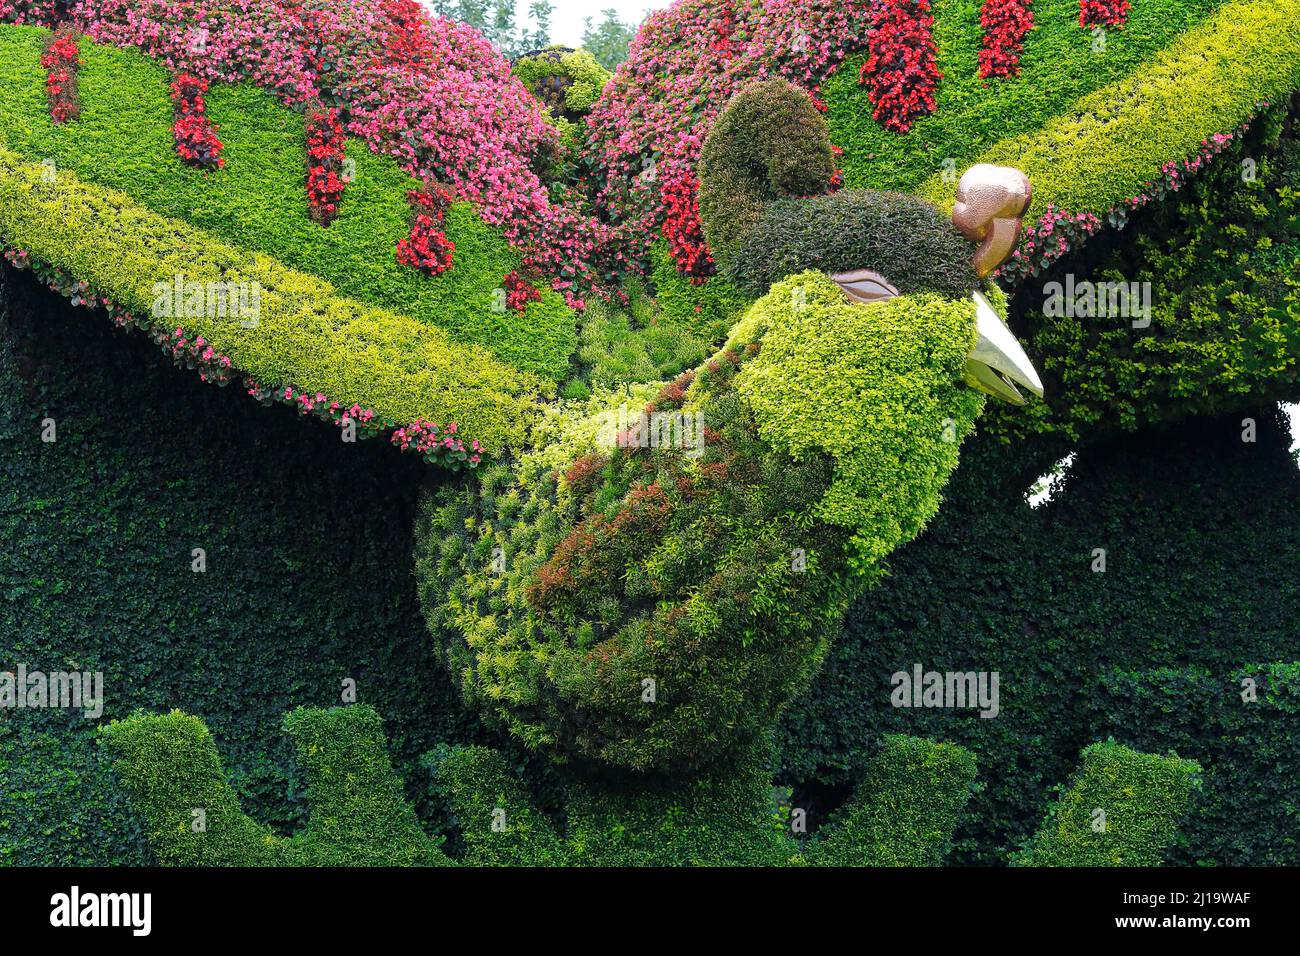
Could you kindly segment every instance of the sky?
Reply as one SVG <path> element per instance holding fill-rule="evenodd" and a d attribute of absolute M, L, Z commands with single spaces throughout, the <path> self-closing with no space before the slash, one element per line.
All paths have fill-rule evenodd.
<path fill-rule="evenodd" d="M 588 16 L 597 24 L 602 18 L 602 12 L 606 9 L 613 8 L 617 10 L 619 19 L 635 28 L 649 11 L 669 6 L 670 0 L 550 0 L 555 8 L 552 15 L 550 32 L 553 43 L 575 47 L 579 46 L 584 28 L 583 19 Z M 529 0 L 520 0 L 517 4 L 517 19 L 521 22 L 526 21 Z"/>
<path fill-rule="evenodd" d="M 635 29 L 649 12 L 669 6 L 672 0 L 550 0 L 554 8 L 550 23 L 551 43 L 577 48 L 580 44 L 584 28 L 584 18 L 590 17 L 595 25 L 603 19 L 603 12 L 608 9 L 615 9 L 619 20 Z M 532 0 L 516 0 L 516 23 L 530 27 L 535 26 L 527 13 Z"/>

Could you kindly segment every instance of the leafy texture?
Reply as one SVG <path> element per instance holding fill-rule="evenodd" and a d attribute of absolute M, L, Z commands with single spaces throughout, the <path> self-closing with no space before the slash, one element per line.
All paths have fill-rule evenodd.
<path fill-rule="evenodd" d="M 539 444 L 514 470 L 490 469 L 477 488 L 452 488 L 429 502 L 419 533 L 419 580 L 431 627 L 467 699 L 526 743 L 639 769 L 697 767 L 755 739 L 821 662 L 831 626 L 851 596 L 880 575 L 880 558 L 917 533 L 938 507 L 942 488 L 983 400 L 959 382 L 974 333 L 973 306 L 932 297 L 901 298 L 876 306 L 850 305 L 827 277 L 808 272 L 779 284 L 747 313 L 715 358 L 655 394 L 601 395 L 540 425 Z M 655 439 L 664 420 L 679 429 L 674 443 Z M 693 448 L 678 444 L 684 424 L 699 442 Z"/>
<path fill-rule="evenodd" d="M 1205 22 L 1178 36 L 1138 71 L 1084 96 L 1066 112 L 1053 117 L 1032 134 L 1001 139 L 976 156 L 974 161 L 1013 166 L 1027 174 L 1035 187 L 1029 216 L 1036 219 L 1049 205 L 1071 212 L 1100 214 L 1147 190 L 1166 165 L 1196 153 L 1213 134 L 1231 132 L 1257 112 L 1260 103 L 1289 96 L 1300 83 L 1300 1 L 1237 0 L 1222 6 Z M 955 188 L 937 171 L 919 190 L 920 194 L 950 208 Z"/>
<path fill-rule="evenodd" d="M 116 758 L 114 767 L 146 824 L 146 831 L 163 864 L 185 866 L 362 866 L 444 865 L 447 857 L 422 832 L 388 759 L 381 721 L 372 707 L 359 706 L 329 710 L 294 710 L 284 720 L 284 731 L 293 741 L 307 780 L 307 796 L 312 808 L 305 831 L 289 839 L 279 838 L 244 814 L 228 783 L 213 738 L 200 720 L 174 711 L 168 716 L 138 716 L 108 725 L 103 732 L 104 743 Z"/>
<path fill-rule="evenodd" d="M 1021 866 L 1157 866 L 1176 835 L 1178 824 L 1187 809 L 1200 769 L 1196 762 L 1138 753 L 1111 742 L 1093 744 L 1082 752 L 1079 771 L 1026 850 L 1014 859 Z"/>
<path fill-rule="evenodd" d="M 49 182 L 42 165 L 24 162 L 11 151 L 0 146 L 0 235 L 35 258 L 73 275 L 145 321 L 182 328 L 189 339 L 202 335 L 213 350 L 231 358 L 234 368 L 267 385 L 291 385 L 308 392 L 319 392 L 344 405 L 358 403 L 376 409 L 384 418 L 404 424 L 423 419 L 441 423 L 454 422 L 489 448 L 522 439 L 529 409 L 541 383 L 499 362 L 483 349 L 454 343 L 439 329 L 339 296 L 328 283 L 217 239 L 191 226 L 161 217 L 113 190 L 86 184 L 65 171 Z M 255 329 L 218 315 L 152 318 L 158 287 L 170 288 L 179 274 L 192 282 L 225 282 L 260 287 L 260 313 Z"/>
<path fill-rule="evenodd" d="M 252 84 L 213 84 L 203 96 L 206 119 L 219 124 L 225 170 L 209 176 L 184 168 L 173 152 L 168 74 L 162 65 L 133 50 L 81 43 L 80 96 L 84 107 L 80 121 L 65 128 L 51 124 L 37 81 L 44 30 L 0 26 L 0 142 L 30 163 L 48 162 L 85 182 L 115 189 L 162 216 L 181 220 L 233 245 L 271 256 L 288 267 L 327 281 L 341 294 L 439 328 L 457 341 L 481 345 L 505 363 L 554 378 L 563 377 L 574 345 L 574 318 L 559 294 L 547 289 L 521 313 L 492 308 L 504 275 L 521 267 L 521 257 L 467 202 L 453 205 L 442 228 L 456 245 L 455 267 L 433 279 L 397 262 L 395 247 L 409 232 L 406 191 L 419 185 L 391 159 L 373 155 L 362 140 L 348 140 L 344 152 L 356 169 L 329 228 L 323 229 L 308 215 L 304 119 Z"/>

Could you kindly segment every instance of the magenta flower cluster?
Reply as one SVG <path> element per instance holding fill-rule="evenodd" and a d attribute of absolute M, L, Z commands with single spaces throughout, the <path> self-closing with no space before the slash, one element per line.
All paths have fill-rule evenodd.
<path fill-rule="evenodd" d="M 195 0 L 79 0 L 71 15 L 95 41 L 140 48 L 173 69 L 221 81 L 248 79 L 279 94 L 287 102 L 305 110 L 319 103 L 344 108 L 348 135 L 363 139 L 373 151 L 394 157 L 417 178 L 448 183 L 459 199 L 477 203 L 485 221 L 496 226 L 577 307 L 585 290 L 616 273 L 619 233 L 588 213 L 577 199 L 554 201 L 529 163 L 541 146 L 555 143 L 559 134 L 543 120 L 540 105 L 511 73 L 508 61 L 473 28 L 449 20 L 431 19 L 414 0 Z"/>

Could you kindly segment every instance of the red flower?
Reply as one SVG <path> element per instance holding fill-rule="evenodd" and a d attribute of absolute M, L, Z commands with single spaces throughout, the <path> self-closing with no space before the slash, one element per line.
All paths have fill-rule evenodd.
<path fill-rule="evenodd" d="M 345 136 L 335 108 L 311 113 L 306 122 L 308 167 L 307 186 L 309 213 L 313 219 L 322 225 L 327 225 L 337 216 L 338 208 L 347 180 L 341 175 L 345 158 L 344 151 Z"/>
<path fill-rule="evenodd" d="M 860 72 L 859 82 L 869 87 L 868 98 L 875 108 L 873 116 L 890 131 L 909 132 L 914 118 L 936 111 L 934 92 L 942 75 L 937 69 L 929 0 L 875 0 L 869 16 L 868 57 Z"/>
<path fill-rule="evenodd" d="M 436 275 L 451 268 L 455 245 L 437 228 L 438 222 L 426 214 L 420 213 L 415 216 L 409 238 L 398 241 L 396 254 L 397 262 L 419 268 L 428 275 Z"/>
<path fill-rule="evenodd" d="M 1122 27 L 1126 21 L 1130 5 L 1129 0 L 1080 0 L 1080 26 L 1085 28 L 1096 27 Z"/>
<path fill-rule="evenodd" d="M 665 213 L 663 232 L 679 271 L 690 278 L 692 283 L 699 284 L 716 272 L 716 267 L 706 244 L 699 217 L 697 195 L 699 181 L 690 169 L 682 169 L 679 174 L 665 181 L 662 190 Z"/>
<path fill-rule="evenodd" d="M 507 303 L 510 308 L 517 312 L 523 311 L 529 301 L 540 300 L 541 295 L 538 289 L 513 270 L 503 278 L 502 285 L 506 292 Z"/>
<path fill-rule="evenodd" d="M 171 93 L 174 106 L 173 138 L 176 152 L 187 164 L 201 168 L 224 168 L 225 162 L 220 156 L 223 146 L 216 134 L 217 126 L 206 117 L 203 95 L 208 89 L 208 81 L 183 73 L 177 75 L 171 84 Z"/>
<path fill-rule="evenodd" d="M 59 124 L 78 117 L 81 111 L 77 95 L 76 69 L 81 63 L 73 29 L 66 24 L 60 26 L 51 34 L 39 64 L 47 71 L 46 90 L 51 117 L 54 123 Z"/>
<path fill-rule="evenodd" d="M 1034 24 L 1033 14 L 1030 8 L 1031 0 L 984 0 L 979 19 L 984 32 L 982 47 L 979 56 L 979 74 L 983 79 L 1016 76 L 1020 73 L 1019 59 L 1025 37 Z"/>

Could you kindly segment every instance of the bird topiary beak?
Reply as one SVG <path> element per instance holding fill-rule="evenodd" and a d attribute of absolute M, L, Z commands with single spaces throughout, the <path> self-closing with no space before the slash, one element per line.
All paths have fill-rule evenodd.
<path fill-rule="evenodd" d="M 1015 405 L 1024 405 L 1026 400 L 1016 386 L 1020 385 L 1041 398 L 1044 393 L 1042 383 L 1030 360 L 1015 337 L 983 294 L 977 291 L 972 295 L 976 305 L 977 339 L 964 368 L 964 380 L 972 387 Z"/>

